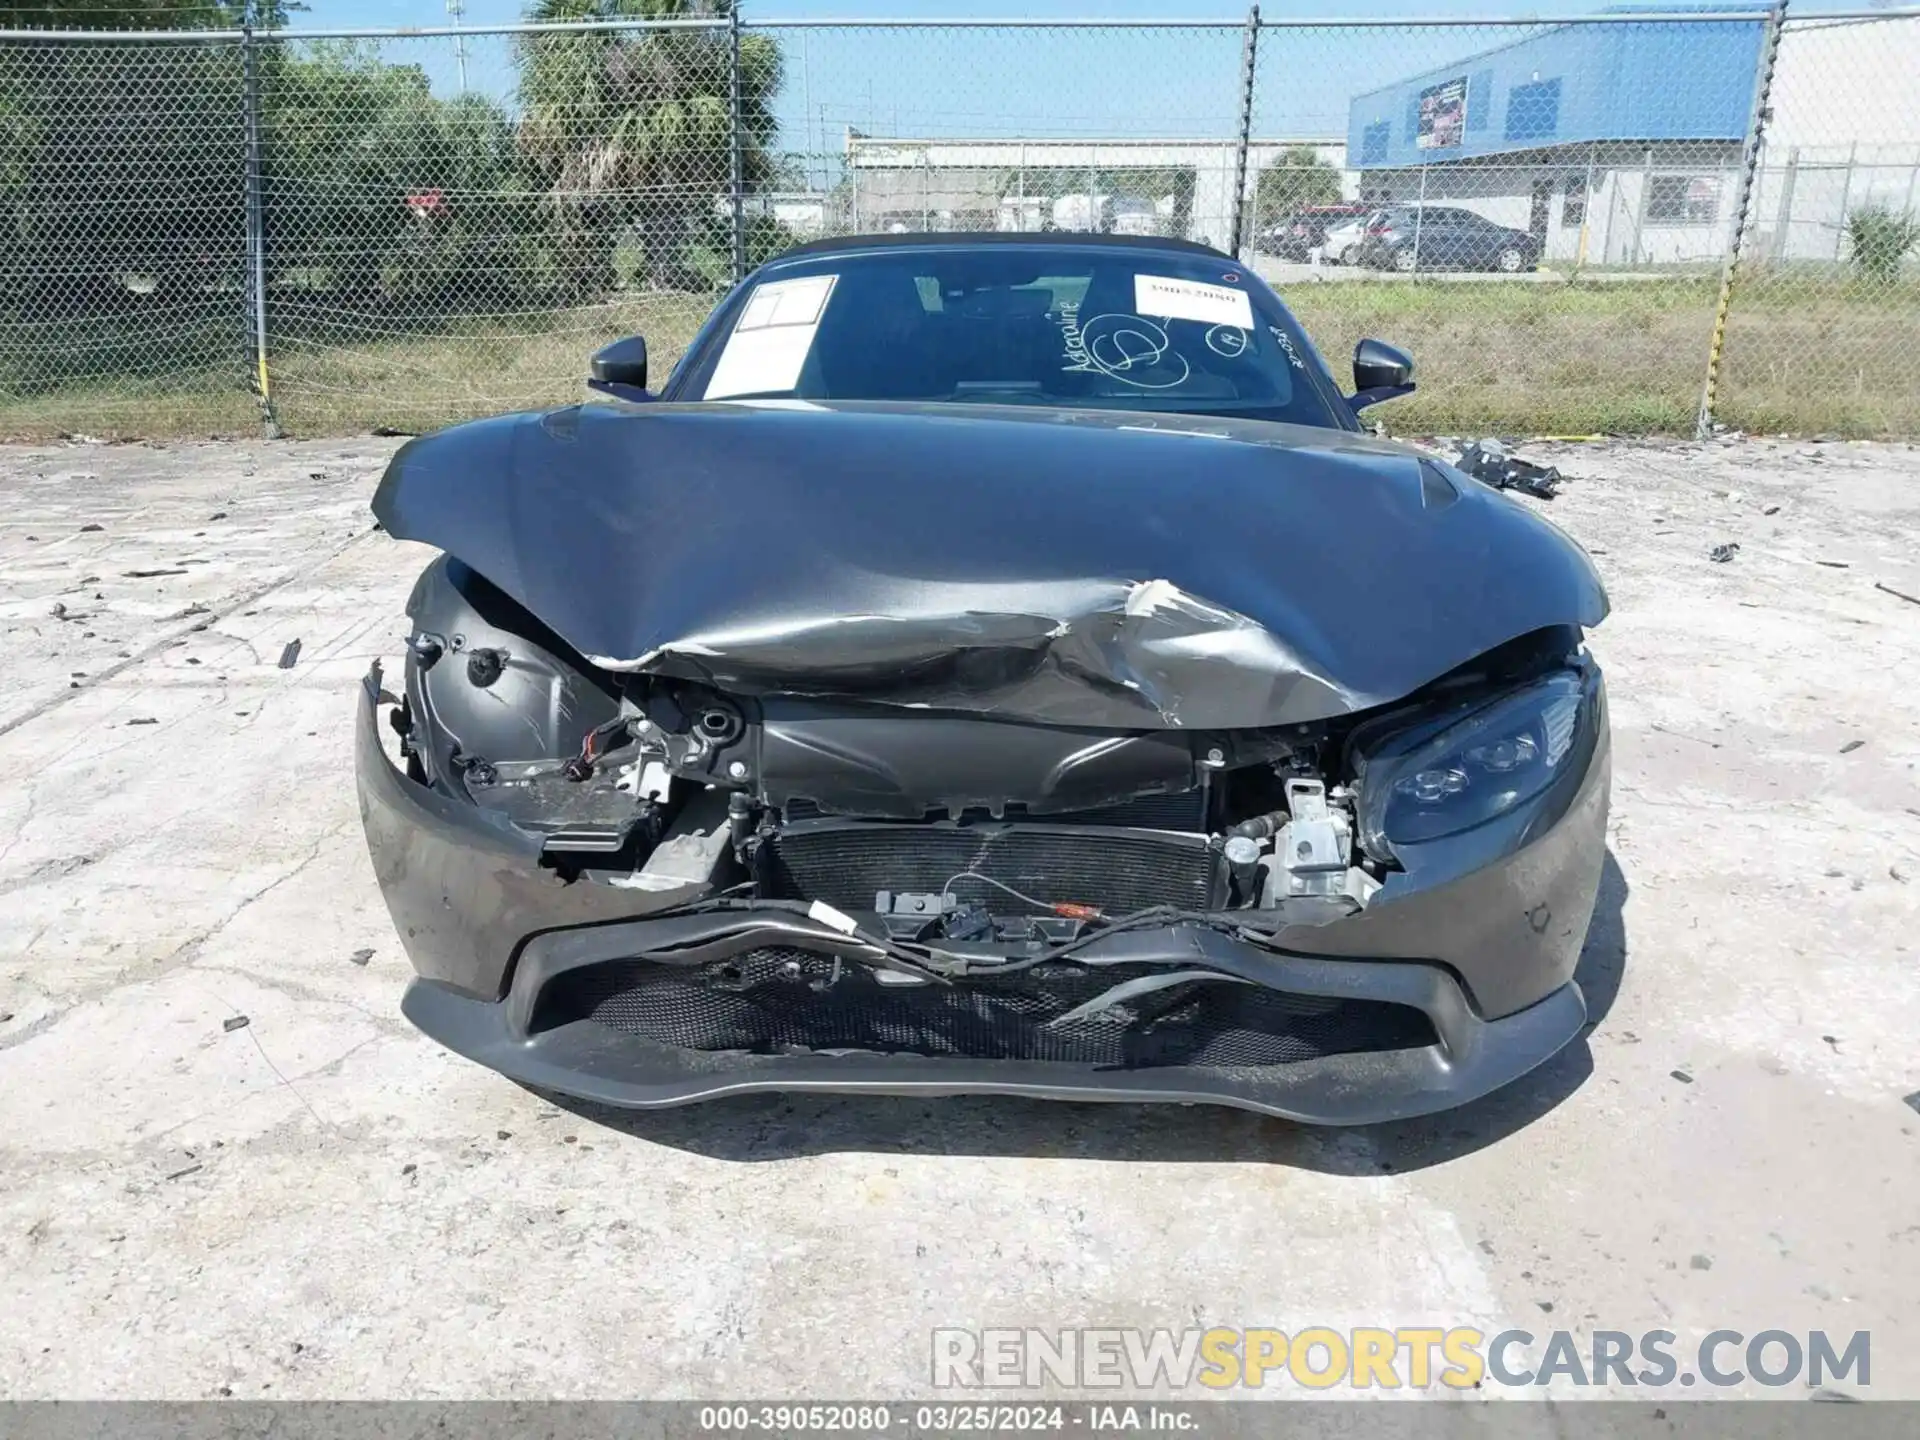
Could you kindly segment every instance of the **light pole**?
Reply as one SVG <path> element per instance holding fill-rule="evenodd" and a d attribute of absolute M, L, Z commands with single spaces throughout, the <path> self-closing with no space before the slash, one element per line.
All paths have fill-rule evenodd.
<path fill-rule="evenodd" d="M 463 34 L 457 34 L 455 38 L 455 53 L 460 93 L 464 96 L 468 87 L 466 42 Z M 465 0 L 445 0 L 447 12 L 456 31 L 459 29 L 464 14 Z"/>

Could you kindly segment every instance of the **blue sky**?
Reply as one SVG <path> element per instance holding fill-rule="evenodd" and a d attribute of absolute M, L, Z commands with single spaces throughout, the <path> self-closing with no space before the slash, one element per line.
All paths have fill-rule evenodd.
<path fill-rule="evenodd" d="M 1247 6 L 1215 0 L 954 0 L 954 4 L 921 0 L 741 0 L 744 18 L 827 17 L 977 17 L 1242 18 Z M 1462 17 L 1593 13 L 1618 6 L 1619 0 L 1356 0 L 1343 6 L 1335 0 L 1269 0 L 1262 8 L 1267 17 L 1369 16 Z M 444 0 L 307 0 L 308 11 L 299 23 L 306 25 L 422 25 L 447 23 Z M 466 23 L 476 25 L 520 19 L 526 7 L 524 0 L 466 0 Z M 1794 0 L 1793 12 L 1805 14 L 1825 9 L 1868 9 L 1875 0 Z M 1746 8 L 1741 0 L 1709 7 L 1696 0 L 1679 0 L 1661 9 Z M 1634 0 L 1639 8 L 1651 8 L 1650 0 Z"/>
<path fill-rule="evenodd" d="M 781 33 L 786 78 L 777 102 L 782 148 L 825 155 L 838 152 L 846 126 L 884 136 L 1228 137 L 1235 130 L 1242 39 L 1237 27 L 1216 30 L 788 30 Z M 1344 138 L 1350 96 L 1518 38 L 1528 30 L 1512 26 L 1454 28 L 1406 26 L 1380 30 L 1321 28 L 1264 30 L 1254 129 L 1263 138 Z M 809 17 L 994 18 L 1242 19 L 1246 9 L 1218 0 L 824 0 L 742 0 L 747 21 Z M 1353 0 L 1343 13 L 1383 18 L 1479 17 L 1490 14 L 1570 15 L 1610 8 L 1606 0 Z M 310 0 L 295 28 L 445 25 L 445 0 Z M 466 42 L 469 87 L 506 98 L 513 84 L 512 47 L 504 36 L 476 36 Z M 407 38 L 383 46 L 390 60 L 422 65 L 442 93 L 458 88 L 453 41 Z M 521 18 L 524 0 L 466 0 L 465 24 L 473 28 Z M 1297 0 L 1263 6 L 1267 19 L 1341 15 L 1341 0 Z M 1680 0 L 1671 9 L 1706 8 Z"/>
<path fill-rule="evenodd" d="M 885 16 L 895 18 L 955 16 L 990 17 L 1233 18 L 1244 16 L 1246 7 L 1213 0 L 966 0 L 962 3 L 917 3 L 913 0 L 741 0 L 744 18 Z M 1267 15 L 1308 16 L 1330 14 L 1474 16 L 1507 13 L 1588 13 L 1606 6 L 1572 0 L 1527 0 L 1523 3 L 1491 3 L 1487 0 L 1365 0 L 1365 4 L 1343 8 L 1336 4 L 1266 4 Z M 311 25 L 423 25 L 446 23 L 444 0 L 307 0 L 309 10 L 300 23 Z M 526 8 L 523 0 L 466 0 L 466 22 L 475 25 L 519 19 Z"/>

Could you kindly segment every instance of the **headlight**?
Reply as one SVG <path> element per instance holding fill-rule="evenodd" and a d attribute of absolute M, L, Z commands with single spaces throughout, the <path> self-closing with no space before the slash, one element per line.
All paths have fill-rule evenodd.
<path fill-rule="evenodd" d="M 1361 842 L 1370 854 L 1383 859 L 1392 856 L 1395 844 L 1415 844 L 1457 834 L 1505 814 L 1544 791 L 1561 774 L 1576 739 L 1586 687 L 1580 674 L 1563 672 L 1508 694 L 1440 730 L 1404 731 L 1359 756 Z"/>

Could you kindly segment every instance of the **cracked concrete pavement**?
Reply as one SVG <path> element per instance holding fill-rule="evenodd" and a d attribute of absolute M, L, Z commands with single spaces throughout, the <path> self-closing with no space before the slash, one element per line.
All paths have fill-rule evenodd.
<path fill-rule="evenodd" d="M 1610 673 L 1617 754 L 1612 860 L 1581 974 L 1595 1011 L 1590 1034 L 1538 1074 L 1467 1110 L 1408 1125 L 1319 1133 L 1224 1110 L 762 1096 L 644 1117 L 561 1108 L 434 1048 L 397 1014 L 408 970 L 374 886 L 355 817 L 349 745 L 354 686 L 371 658 L 396 654 L 405 592 L 427 552 L 372 532 L 365 501 L 392 441 L 0 449 L 0 1036 L 0 1397 L 884 1396 L 926 1392 L 932 1326 L 1444 1325 L 1677 1331 L 1683 1348 L 1711 1329 L 1873 1332 L 1872 1394 L 1920 1397 L 1920 1057 L 1920 608 L 1874 582 L 1920 597 L 1920 453 L 1910 447 L 1767 442 L 1527 448 L 1577 477 L 1545 511 L 1595 551 L 1617 608 L 1593 644 Z"/>

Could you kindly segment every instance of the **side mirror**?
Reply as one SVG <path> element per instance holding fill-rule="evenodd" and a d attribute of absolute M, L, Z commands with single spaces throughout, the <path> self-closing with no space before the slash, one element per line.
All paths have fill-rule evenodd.
<path fill-rule="evenodd" d="M 1370 338 L 1361 340 L 1356 347 L 1353 359 L 1353 376 L 1356 391 L 1413 385 L 1414 361 L 1405 351 L 1379 340 Z"/>
<path fill-rule="evenodd" d="M 1377 339 L 1368 338 L 1360 341 L 1355 349 L 1353 361 L 1354 394 L 1348 402 L 1356 412 L 1369 405 L 1410 393 L 1415 389 L 1413 360 L 1407 352 Z"/>
<path fill-rule="evenodd" d="M 594 390 L 628 399 L 641 398 L 646 389 L 648 369 L 647 345 L 643 337 L 634 335 L 613 342 L 595 353 L 591 362 L 589 385 Z"/>

